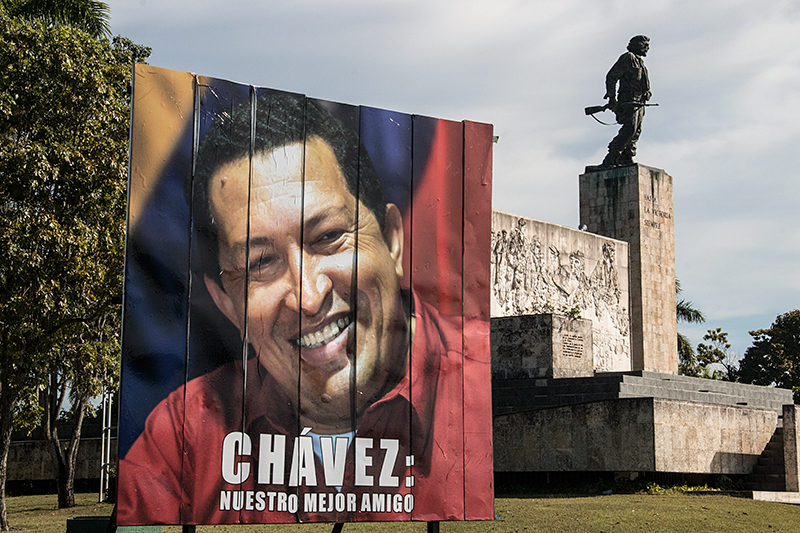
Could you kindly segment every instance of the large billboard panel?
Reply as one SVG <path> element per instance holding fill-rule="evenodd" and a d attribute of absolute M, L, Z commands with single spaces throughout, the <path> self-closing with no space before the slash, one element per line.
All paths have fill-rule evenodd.
<path fill-rule="evenodd" d="M 119 443 L 118 525 L 204 524 L 493 519 L 489 326 L 489 271 L 492 125 L 455 122 L 315 99 L 301 95 L 137 64 L 134 76 Z"/>

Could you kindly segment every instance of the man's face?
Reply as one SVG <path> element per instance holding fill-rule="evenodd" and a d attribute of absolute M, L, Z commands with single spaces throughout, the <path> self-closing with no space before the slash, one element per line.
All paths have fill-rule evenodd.
<path fill-rule="evenodd" d="M 211 208 L 218 226 L 219 252 L 222 286 L 206 277 L 206 285 L 219 308 L 244 332 L 246 297 L 248 338 L 262 364 L 286 391 L 295 396 L 299 381 L 301 422 L 323 433 L 346 430 L 350 420 L 350 373 L 355 375 L 357 413 L 361 413 L 385 387 L 397 381 L 405 368 L 408 335 L 398 280 L 402 275 L 402 222 L 396 206 L 388 205 L 385 228 L 382 232 L 374 215 L 347 190 L 344 177 L 330 145 L 316 136 L 306 142 L 304 162 L 302 143 L 291 144 L 255 156 L 252 161 L 252 181 L 250 185 L 249 248 L 248 258 L 248 189 L 249 161 L 244 158 L 222 167 L 213 177 L 209 188 Z M 245 286 L 249 268 L 249 290 Z"/>
<path fill-rule="evenodd" d="M 639 41 L 636 46 L 636 54 L 643 57 L 646 56 L 649 50 L 649 42 L 645 41 Z"/>

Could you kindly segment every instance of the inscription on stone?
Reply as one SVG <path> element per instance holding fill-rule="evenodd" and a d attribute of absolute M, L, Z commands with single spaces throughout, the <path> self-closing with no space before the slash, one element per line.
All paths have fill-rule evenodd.
<path fill-rule="evenodd" d="M 565 356 L 579 358 L 583 356 L 583 338 L 577 334 L 565 332 L 566 333 L 562 333 L 562 354 Z"/>
<path fill-rule="evenodd" d="M 661 210 L 653 208 L 647 207 L 645 207 L 644 212 L 647 214 L 653 214 L 660 217 L 668 219 L 672 219 L 672 214 L 668 212 Z"/>

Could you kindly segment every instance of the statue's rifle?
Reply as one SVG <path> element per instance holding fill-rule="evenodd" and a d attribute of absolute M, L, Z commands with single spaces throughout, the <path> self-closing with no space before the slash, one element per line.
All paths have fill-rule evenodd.
<path fill-rule="evenodd" d="M 585 108 L 585 114 L 591 116 L 599 123 L 605 125 L 615 125 L 615 123 L 607 123 L 603 122 L 596 117 L 595 114 L 610 109 L 610 103 L 600 106 L 591 106 Z M 658 103 L 623 102 L 616 104 L 621 107 L 649 107 L 658 106 Z"/>

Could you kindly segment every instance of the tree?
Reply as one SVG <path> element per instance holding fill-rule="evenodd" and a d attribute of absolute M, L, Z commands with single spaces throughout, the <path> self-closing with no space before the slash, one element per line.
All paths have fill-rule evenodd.
<path fill-rule="evenodd" d="M 778 316 L 770 328 L 752 331 L 748 332 L 753 338 L 753 344 L 746 350 L 739 367 L 738 376 L 741 382 L 767 386 L 775 386 L 793 389 L 795 403 L 800 403 L 800 310 L 794 310 Z"/>
<path fill-rule="evenodd" d="M 82 421 L 85 393 L 90 392 L 117 363 L 125 213 L 130 69 L 134 52 L 120 42 L 115 45 L 74 28 L 8 17 L 5 11 L 0 11 L 0 244 L 0 527 L 8 529 L 5 508 L 6 465 L 14 412 L 27 407 L 44 418 L 55 414 L 39 409 L 40 392 L 51 396 L 51 384 L 60 390 L 65 380 L 71 384 L 76 422 Z M 60 475 L 59 504 L 70 505 L 69 475 Z M 66 469 L 74 469 L 74 455 L 66 455 Z"/>
<path fill-rule="evenodd" d="M 688 338 L 684 335 L 678 332 L 677 336 L 677 340 L 679 356 L 679 374 L 691 376 L 699 376 L 700 372 L 695 352 Z M 682 292 L 680 281 L 676 277 L 676 313 L 678 322 L 697 323 L 701 323 L 705 322 L 705 317 L 702 312 L 695 308 L 692 302 L 678 298 Z"/>
<path fill-rule="evenodd" d="M 3 7 L 10 17 L 19 17 L 31 21 L 40 21 L 48 25 L 62 24 L 83 30 L 97 38 L 110 36 L 109 13 L 109 7 L 107 3 L 96 0 L 2 0 Z"/>
<path fill-rule="evenodd" d="M 727 338 L 727 333 L 720 328 L 713 330 L 708 330 L 702 339 L 710 344 L 700 343 L 697 347 L 697 364 L 699 371 L 699 377 L 729 381 L 735 381 L 737 375 L 736 358 L 735 354 L 731 351 L 731 346 Z M 712 364 L 722 366 L 722 370 L 712 368 Z"/>
<path fill-rule="evenodd" d="M 62 338 L 51 352 L 47 368 L 48 380 L 39 393 L 39 403 L 42 429 L 56 463 L 56 474 L 59 508 L 74 506 L 74 474 L 84 417 L 91 408 L 90 399 L 102 393 L 116 388 L 119 369 L 118 314 L 111 308 L 96 319 L 74 327 L 65 328 Z M 70 438 L 65 448 L 58 437 L 58 422 L 65 413 L 70 423 Z M 71 406 L 66 414 L 62 409 L 68 394 Z"/>

